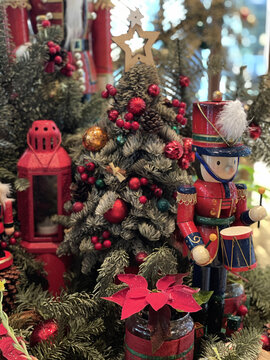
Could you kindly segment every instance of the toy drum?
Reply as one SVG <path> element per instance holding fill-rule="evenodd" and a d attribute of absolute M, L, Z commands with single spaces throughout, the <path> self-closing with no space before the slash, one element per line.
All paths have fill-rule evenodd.
<path fill-rule="evenodd" d="M 256 262 L 252 238 L 252 228 L 245 226 L 233 226 L 220 231 L 221 240 L 221 244 L 223 263 L 224 267 L 228 270 L 238 272 L 247 271 L 256 267 L 257 263 Z"/>

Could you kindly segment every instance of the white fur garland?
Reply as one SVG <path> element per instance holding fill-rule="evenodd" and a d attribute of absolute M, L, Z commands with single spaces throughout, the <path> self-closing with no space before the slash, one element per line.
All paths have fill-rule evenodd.
<path fill-rule="evenodd" d="M 242 105 L 239 100 L 234 100 L 236 101 L 231 101 L 225 104 L 222 110 L 218 115 L 218 119 L 216 124 L 218 129 L 225 138 L 229 141 L 235 141 L 241 137 L 248 126 L 248 123 L 246 118 L 246 114 Z"/>

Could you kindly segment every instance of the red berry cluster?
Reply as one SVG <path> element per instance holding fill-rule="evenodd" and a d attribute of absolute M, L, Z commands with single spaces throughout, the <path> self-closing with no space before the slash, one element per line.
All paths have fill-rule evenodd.
<path fill-rule="evenodd" d="M 136 131 L 138 130 L 140 126 L 138 122 L 136 121 L 130 122 L 133 120 L 134 116 L 131 112 L 126 113 L 124 116 L 125 121 L 121 118 L 118 118 L 119 114 L 119 112 L 118 111 L 113 109 L 108 111 L 108 117 L 110 121 L 115 122 L 116 126 L 120 128 L 122 128 L 129 131 L 131 130 Z"/>
<path fill-rule="evenodd" d="M 186 103 L 180 101 L 176 99 L 172 100 L 172 106 L 176 108 L 178 108 L 178 114 L 176 115 L 176 119 L 177 123 L 182 124 L 180 125 L 185 126 L 187 123 L 187 118 L 184 117 L 184 116 L 186 112 Z"/>
<path fill-rule="evenodd" d="M 152 184 L 150 185 L 148 179 L 144 177 L 140 178 L 140 179 L 136 177 L 132 177 L 129 181 L 128 185 L 131 190 L 137 191 L 141 186 L 145 186 L 149 185 L 150 189 L 153 193 L 154 196 L 158 198 L 161 198 L 163 194 L 163 190 L 156 185 L 157 184 Z M 143 195 L 139 197 L 139 202 L 143 204 L 145 204 L 148 200 L 148 198 L 144 195 Z"/>
<path fill-rule="evenodd" d="M 64 62 L 66 57 L 66 52 L 62 49 L 61 49 L 60 45 L 56 44 L 52 41 L 49 41 L 47 44 L 49 49 L 50 59 L 47 68 L 46 66 L 46 71 L 49 72 L 54 72 L 54 66 L 55 64 L 61 67 L 61 73 L 66 76 L 71 77 L 74 71 L 75 71 L 75 67 L 70 63 L 69 62 L 65 64 Z"/>
<path fill-rule="evenodd" d="M 17 231 L 15 231 L 11 237 L 9 239 L 9 245 L 15 245 L 17 243 L 17 239 L 21 237 L 21 232 Z M 6 249 L 8 245 L 6 241 L 2 240 L 1 243 L 1 247 L 2 249 Z"/>
<path fill-rule="evenodd" d="M 95 235 L 91 237 L 91 243 L 94 244 L 94 248 L 97 250 L 101 250 L 110 248 L 111 246 L 111 242 L 110 237 L 111 235 L 109 231 L 107 230 L 103 232 L 101 237 Z"/>
<path fill-rule="evenodd" d="M 189 77 L 181 75 L 179 77 L 179 85 L 182 87 L 188 87 L 190 85 L 190 81 Z"/>
<path fill-rule="evenodd" d="M 111 84 L 107 84 L 106 86 L 106 90 L 102 91 L 101 94 L 102 98 L 108 98 L 110 96 L 114 97 L 117 93 L 117 89 L 112 85 Z"/>
<path fill-rule="evenodd" d="M 87 183 L 90 185 L 94 185 L 96 181 L 97 180 L 95 176 L 93 176 L 93 172 L 94 172 L 96 167 L 94 163 L 93 162 L 89 162 L 84 166 L 78 166 L 77 169 L 78 172 L 82 181 Z"/>
<path fill-rule="evenodd" d="M 179 167 L 185 170 L 189 168 L 191 162 L 195 161 L 195 154 L 192 150 L 192 139 L 190 138 L 183 138 L 183 144 L 184 142 L 183 151 L 183 155 L 178 161 L 178 163 Z"/>

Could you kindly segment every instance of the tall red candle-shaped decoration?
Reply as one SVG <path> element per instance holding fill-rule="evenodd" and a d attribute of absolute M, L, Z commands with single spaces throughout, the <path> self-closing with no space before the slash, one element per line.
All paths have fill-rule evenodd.
<path fill-rule="evenodd" d="M 18 162 L 18 177 L 28 179 L 29 183 L 29 187 L 25 190 L 18 193 L 18 214 L 21 225 L 22 239 L 22 246 L 26 248 L 29 252 L 37 255 L 37 258 L 43 261 L 48 274 L 49 290 L 56 294 L 64 284 L 63 279 L 63 274 L 65 270 L 65 261 L 57 257 L 56 252 L 57 248 L 63 237 L 62 227 L 51 222 L 51 216 L 55 214 L 60 215 L 64 213 L 63 207 L 65 202 L 68 201 L 70 196 L 69 189 L 71 182 L 71 160 L 66 151 L 61 146 L 61 134 L 55 123 L 50 120 L 39 120 L 34 122 L 27 135 L 27 139 L 28 147 Z"/>

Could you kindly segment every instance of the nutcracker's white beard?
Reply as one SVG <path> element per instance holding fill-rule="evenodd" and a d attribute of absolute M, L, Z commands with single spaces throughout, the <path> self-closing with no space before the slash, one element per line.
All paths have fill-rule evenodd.
<path fill-rule="evenodd" d="M 83 9 L 83 1 L 85 0 L 66 0 L 66 10 L 65 23 L 67 35 L 66 34 L 65 48 L 68 49 L 71 42 L 71 41 L 76 39 L 81 38 L 83 30 L 82 13 Z"/>

